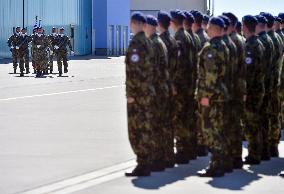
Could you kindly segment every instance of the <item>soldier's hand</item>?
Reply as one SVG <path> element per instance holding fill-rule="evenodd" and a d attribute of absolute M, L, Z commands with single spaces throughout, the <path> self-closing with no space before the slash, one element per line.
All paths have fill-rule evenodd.
<path fill-rule="evenodd" d="M 50 55 L 53 55 L 53 51 L 51 49 L 50 51 Z"/>
<path fill-rule="evenodd" d="M 127 103 L 130 103 L 128 104 L 134 103 L 135 99 L 131 97 L 128 97 L 127 99 Z"/>
<path fill-rule="evenodd" d="M 59 49 L 59 48 L 56 44 L 54 47 L 56 50 Z"/>
<path fill-rule="evenodd" d="M 19 50 L 19 48 L 20 47 L 16 46 L 16 49 Z"/>
<path fill-rule="evenodd" d="M 243 97 L 243 101 L 246 102 L 247 100 L 247 96 L 245 94 Z"/>
<path fill-rule="evenodd" d="M 14 47 L 12 46 L 9 48 L 14 49 Z"/>
<path fill-rule="evenodd" d="M 172 95 L 175 96 L 177 95 L 177 92 L 175 87 L 172 87 Z"/>
<path fill-rule="evenodd" d="M 209 98 L 202 98 L 200 102 L 201 105 L 204 106 L 208 107 L 209 105 Z"/>

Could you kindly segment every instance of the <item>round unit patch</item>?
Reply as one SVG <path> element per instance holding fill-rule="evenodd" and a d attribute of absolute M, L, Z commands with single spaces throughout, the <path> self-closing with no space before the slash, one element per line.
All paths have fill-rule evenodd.
<path fill-rule="evenodd" d="M 213 58 L 213 54 L 211 53 L 210 52 L 207 56 L 209 59 Z"/>
<path fill-rule="evenodd" d="M 139 55 L 137 54 L 133 54 L 131 57 L 131 61 L 135 63 L 137 63 L 140 59 Z"/>
<path fill-rule="evenodd" d="M 252 62 L 252 58 L 250 57 L 246 57 L 245 61 L 247 65 L 248 64 L 251 64 Z"/>

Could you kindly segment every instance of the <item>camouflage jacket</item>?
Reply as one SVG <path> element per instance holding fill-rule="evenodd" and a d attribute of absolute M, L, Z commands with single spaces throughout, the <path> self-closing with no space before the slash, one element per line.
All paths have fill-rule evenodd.
<path fill-rule="evenodd" d="M 20 38 L 20 42 L 19 47 L 20 47 L 20 51 L 27 51 L 29 47 L 29 43 L 32 41 L 32 37 L 28 35 L 22 36 L 21 34 Z"/>
<path fill-rule="evenodd" d="M 172 90 L 175 88 L 175 87 L 172 80 L 173 80 L 175 73 L 176 75 L 177 69 L 178 49 L 178 46 L 176 40 L 172 37 L 171 36 L 169 31 L 166 31 L 160 35 L 160 37 L 166 46 L 167 47 L 168 55 L 168 64 L 169 80 L 169 84 Z"/>
<path fill-rule="evenodd" d="M 56 46 L 58 42 L 58 34 L 53 34 L 53 33 L 49 35 L 48 34 L 48 38 L 53 48 L 54 48 L 55 44 Z"/>
<path fill-rule="evenodd" d="M 227 83 L 225 82 L 226 72 L 226 64 L 229 59 L 229 51 L 222 39 L 222 37 L 215 37 L 205 44 L 199 55 L 200 76 L 199 85 L 199 91 L 198 95 L 200 99 L 204 97 L 210 98 L 210 102 L 223 102 L 229 100 L 229 96 Z"/>
<path fill-rule="evenodd" d="M 243 96 L 245 95 L 246 91 L 246 80 L 245 73 L 246 75 L 245 56 L 245 42 L 244 38 L 237 33 L 235 32 L 234 32 L 230 34 L 231 39 L 234 43 L 236 47 L 237 51 L 237 61 L 234 67 L 233 68 L 233 84 L 234 90 L 232 98 L 235 100 L 242 101 L 243 101 Z"/>
<path fill-rule="evenodd" d="M 272 40 L 265 31 L 259 34 L 259 38 L 262 44 L 263 44 L 264 50 L 264 55 L 263 62 L 265 66 L 265 92 L 271 92 L 273 86 L 271 80 L 272 68 L 273 56 L 275 52 L 275 50 L 274 45 Z"/>
<path fill-rule="evenodd" d="M 55 50 L 58 51 L 62 51 L 67 52 L 67 45 L 72 52 L 73 49 L 71 43 L 71 42 L 68 36 L 64 35 L 65 36 L 58 35 L 56 43 L 56 46 L 60 47 L 59 48 Z"/>
<path fill-rule="evenodd" d="M 201 44 L 201 49 L 205 44 L 205 43 L 209 41 L 209 38 L 207 34 L 204 29 L 200 28 L 200 29 L 196 31 L 196 33 L 198 36 L 200 40 Z"/>
<path fill-rule="evenodd" d="M 268 34 L 270 37 L 272 39 L 275 50 L 272 62 L 271 76 L 272 86 L 272 90 L 276 90 L 276 92 L 279 88 L 281 83 L 281 75 L 283 63 L 283 44 L 281 38 L 277 33 L 273 31 L 269 31 Z"/>
<path fill-rule="evenodd" d="M 153 52 L 154 52 L 153 62 L 154 68 L 154 74 L 153 83 L 155 87 L 157 95 L 169 96 L 169 89 L 168 85 L 169 81 L 168 62 L 168 52 L 166 46 L 158 35 L 159 34 L 154 33 L 150 38 L 152 43 Z"/>
<path fill-rule="evenodd" d="M 130 43 L 126 53 L 125 64 L 126 62 L 126 93 L 127 97 L 132 97 L 136 99 L 141 98 L 151 97 L 156 95 L 155 89 L 153 85 L 154 68 L 152 63 L 153 59 L 153 51 L 151 41 L 146 37 L 144 32 L 138 32 L 133 38 Z M 149 100 L 145 103 L 151 103 Z"/>
<path fill-rule="evenodd" d="M 18 35 L 15 33 L 8 39 L 7 43 L 9 47 L 13 47 L 11 46 L 15 47 L 20 45 L 20 35 Z"/>
<path fill-rule="evenodd" d="M 193 89 L 193 85 L 194 86 L 192 81 L 193 77 L 193 59 L 192 61 L 193 55 L 193 42 L 191 38 L 187 32 L 182 28 L 176 32 L 175 37 L 176 40 L 178 45 L 178 58 L 177 71 L 173 80 L 178 90 L 181 89 L 185 89 L 189 90 L 183 92 L 188 92 L 189 94 L 194 93 Z"/>
<path fill-rule="evenodd" d="M 245 51 L 245 62 L 247 71 L 246 75 L 247 89 L 247 95 L 246 108 L 250 110 L 258 111 L 262 103 L 263 98 L 265 90 L 264 83 L 265 71 L 264 73 L 265 67 L 263 63 L 263 54 L 264 48 L 261 42 L 257 36 L 252 36 L 246 40 Z"/>
<path fill-rule="evenodd" d="M 34 54 L 37 53 L 44 53 L 49 49 L 51 49 L 51 45 L 49 41 L 47 36 L 43 34 L 41 36 L 37 35 L 35 35 L 33 36 L 32 45 L 33 50 Z"/>

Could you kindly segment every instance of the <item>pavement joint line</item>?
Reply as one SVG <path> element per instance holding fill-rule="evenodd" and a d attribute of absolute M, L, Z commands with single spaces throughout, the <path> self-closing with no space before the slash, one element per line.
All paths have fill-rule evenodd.
<path fill-rule="evenodd" d="M 69 194 L 96 186 L 103 183 L 119 178 L 124 176 L 124 171 L 125 171 L 132 168 L 136 165 L 136 161 L 134 160 L 131 160 L 115 165 L 95 171 L 86 174 L 71 178 L 60 181 L 52 184 L 43 186 L 38 188 L 27 191 L 25 191 L 18 194 Z"/>
<path fill-rule="evenodd" d="M 41 97 L 50 96 L 59 95 L 75 93 L 84 92 L 95 91 L 107 89 L 111 89 L 116 88 L 123 87 L 126 85 L 114 85 L 116 86 L 112 86 L 97 88 L 85 89 L 81 90 L 77 90 L 61 92 L 53 93 L 44 94 L 34 95 L 18 97 L 14 97 L 8 98 L 0 99 L 0 102 L 10 101 L 14 100 L 18 100 L 22 99 L 31 98 Z"/>

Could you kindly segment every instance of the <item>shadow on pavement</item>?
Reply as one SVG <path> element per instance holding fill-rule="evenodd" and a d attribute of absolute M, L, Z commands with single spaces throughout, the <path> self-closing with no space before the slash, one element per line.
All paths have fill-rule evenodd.
<path fill-rule="evenodd" d="M 199 171 L 207 167 L 207 166 L 209 162 L 209 157 L 201 157 L 203 158 L 199 158 L 196 160 L 192 161 L 187 165 L 181 165 L 176 167 L 172 169 L 168 169 L 164 172 L 158 173 L 154 173 L 149 177 L 139 177 L 135 179 L 132 180 L 133 185 L 139 188 L 141 188 L 151 190 L 156 190 L 167 185 L 174 183 L 178 181 L 185 180 L 185 178 L 187 178 L 191 176 L 196 176 L 197 171 Z"/>

